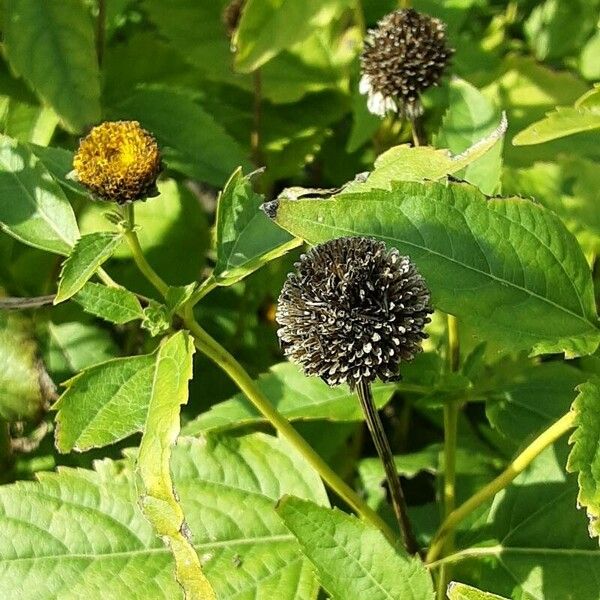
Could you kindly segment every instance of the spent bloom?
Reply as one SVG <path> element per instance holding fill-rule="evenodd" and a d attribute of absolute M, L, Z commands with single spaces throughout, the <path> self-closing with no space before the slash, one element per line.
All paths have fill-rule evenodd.
<path fill-rule="evenodd" d="M 120 204 L 156 195 L 156 181 L 161 169 L 161 161 L 159 148 L 155 138 L 136 121 L 117 121 L 103 123 L 93 128 L 88 135 L 81 140 L 73 162 L 75 178 L 100 199 L 112 201 Z"/>
<path fill-rule="evenodd" d="M 447 44 L 445 24 L 440 20 L 418 12 L 413 9 L 402 9 L 390 13 L 379 22 L 376 29 L 369 30 L 361 57 L 361 77 L 359 85 L 359 93 L 368 95 L 367 106 L 371 113 L 382 116 L 390 112 L 397 112 L 411 120 L 422 114 L 421 93 L 430 87 L 438 84 L 454 51 Z"/>
<path fill-rule="evenodd" d="M 413 264 L 395 248 L 387 249 L 383 242 L 365 237 L 347 237 L 332 240 L 311 249 L 295 264 L 297 272 L 289 274 L 279 297 L 276 318 L 280 326 L 278 334 L 283 351 L 290 360 L 301 366 L 307 375 L 319 375 L 330 387 L 347 382 L 352 390 L 359 381 L 370 382 L 378 378 L 384 381 L 398 379 L 399 362 L 411 360 L 421 349 L 422 340 L 427 337 L 422 328 L 430 321 L 430 295 L 425 283 Z"/>

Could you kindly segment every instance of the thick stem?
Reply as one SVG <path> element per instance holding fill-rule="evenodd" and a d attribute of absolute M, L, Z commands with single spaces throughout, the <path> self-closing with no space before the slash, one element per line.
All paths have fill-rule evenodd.
<path fill-rule="evenodd" d="M 126 221 L 125 236 L 132 253 L 135 262 L 138 268 L 147 279 L 157 290 L 164 297 L 168 291 L 169 287 L 154 270 L 147 261 L 144 255 L 134 228 L 135 223 L 134 216 L 134 208 L 133 203 L 129 203 L 126 207 L 125 212 Z"/>
<path fill-rule="evenodd" d="M 452 315 L 447 315 L 448 345 L 448 362 L 451 373 L 458 371 L 460 364 L 460 350 L 457 318 Z"/>
<path fill-rule="evenodd" d="M 443 488 L 444 508 L 444 516 L 446 517 L 455 509 L 456 450 L 457 444 L 457 430 L 459 410 L 459 406 L 457 402 L 453 401 L 445 402 L 444 409 L 444 433 L 445 437 L 444 446 L 444 484 Z"/>
<path fill-rule="evenodd" d="M 419 547 L 413 532 L 408 516 L 408 510 L 398 474 L 396 469 L 392 452 L 372 396 L 372 391 L 369 383 L 361 379 L 358 383 L 356 389 L 375 447 L 383 464 L 390 494 L 391 502 L 404 539 L 404 544 L 408 552 L 412 554 L 418 553 Z"/>
<path fill-rule="evenodd" d="M 421 120 L 418 116 L 410 121 L 411 122 L 412 130 L 413 143 L 415 147 L 426 145 L 425 135 L 422 126 Z"/>
<path fill-rule="evenodd" d="M 548 428 L 521 453 L 512 462 L 501 474 L 451 513 L 443 522 L 433 539 L 426 560 L 429 564 L 437 559 L 445 545 L 447 537 L 452 534 L 459 523 L 471 513 L 506 487 L 546 448 L 558 439 L 575 425 L 575 413 L 571 410 Z"/>
<path fill-rule="evenodd" d="M 184 315 L 184 323 L 194 338 L 196 347 L 225 371 L 257 409 L 271 424 L 304 458 L 319 474 L 325 483 L 361 517 L 382 531 L 391 543 L 395 541 L 393 533 L 381 518 L 361 499 L 359 495 L 342 480 L 313 449 L 293 427 L 286 418 L 277 411 L 243 368 L 230 353 L 199 326 L 194 317 L 189 304 Z"/>

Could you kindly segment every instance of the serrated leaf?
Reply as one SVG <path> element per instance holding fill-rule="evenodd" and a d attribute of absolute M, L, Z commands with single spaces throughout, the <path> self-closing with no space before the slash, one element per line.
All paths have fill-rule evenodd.
<path fill-rule="evenodd" d="M 287 230 L 313 244 L 348 235 L 363 235 L 379 238 L 412 258 L 430 287 L 434 306 L 472 324 L 484 335 L 491 336 L 508 347 L 533 348 L 535 353 L 563 351 L 571 356 L 594 352 L 600 341 L 592 282 L 588 265 L 575 239 L 555 215 L 530 201 L 517 198 L 487 198 L 474 187 L 455 183 L 396 183 L 392 191 L 375 190 L 364 193 L 343 193 L 331 199 L 279 200 L 274 220 Z"/>
<path fill-rule="evenodd" d="M 180 600 L 183 595 L 173 576 L 174 562 L 169 551 L 154 533 L 138 507 L 133 458 L 115 462 L 106 460 L 96 463 L 96 471 L 60 467 L 58 473 L 40 473 L 38 482 L 24 482 L 0 487 L 0 526 L 4 533 L 0 540 L 0 587 L 6 600 L 41 600 L 93 598 L 126 598 L 130 600 Z M 326 504 L 326 494 L 318 477 L 299 455 L 282 440 L 261 433 L 249 436 L 180 440 L 173 450 L 171 466 L 174 481 L 191 533 L 193 546 L 202 558 L 204 571 L 220 600 L 238 600 L 244 597 L 286 600 L 311 600 L 316 597 L 318 586 L 308 561 L 302 556 L 298 545 L 273 510 L 280 493 L 289 493 Z"/>
<path fill-rule="evenodd" d="M 480 140 L 493 136 L 501 117 L 500 111 L 476 88 L 462 79 L 456 77 L 451 80 L 449 88 L 449 107 L 445 114 L 439 131 L 435 139 L 435 145 L 442 148 L 448 148 L 451 153 L 456 155 L 466 151 Z M 492 194 L 500 192 L 500 180 L 502 165 L 503 136 L 500 136 L 496 143 L 484 154 L 466 166 L 457 176 L 475 185 L 486 194 Z"/>
<path fill-rule="evenodd" d="M 240 165 L 251 166 L 241 146 L 199 105 L 193 101 L 190 94 L 162 87 L 139 87 L 119 104 L 111 109 L 112 118 L 130 118 L 138 120 L 141 124 L 155 135 L 161 145 L 162 155 L 167 166 L 195 179 L 217 186 L 222 186 L 232 171 Z"/>
<path fill-rule="evenodd" d="M 123 234 L 114 232 L 98 232 L 82 236 L 76 243 L 71 252 L 63 264 L 58 283 L 58 290 L 53 304 L 57 304 L 68 299 L 77 293 L 96 272 L 103 263 L 110 258 L 117 247 L 123 239 Z"/>
<path fill-rule="evenodd" d="M 281 256 L 294 247 L 298 246 L 301 242 L 275 226 L 260 209 L 264 198 L 253 191 L 249 179 L 242 174 L 242 170 L 238 169 L 233 174 L 225 186 L 218 199 L 216 223 L 216 245 L 217 260 L 212 274 L 220 285 L 231 285 L 270 261 Z"/>
<path fill-rule="evenodd" d="M 348 0 L 306 0 L 300 3 L 293 0 L 248 0 L 244 7 L 235 36 L 236 51 L 235 58 L 235 66 L 242 72 L 252 72 L 263 65 L 281 51 L 294 45 L 310 35 L 316 28 L 324 26 L 349 5 Z"/>
<path fill-rule="evenodd" d="M 123 288 L 108 287 L 104 285 L 91 282 L 88 282 L 74 295 L 73 300 L 82 306 L 85 311 L 91 314 L 116 324 L 123 324 L 138 319 L 142 319 L 144 315 L 141 305 L 135 294 Z"/>
<path fill-rule="evenodd" d="M 457 550 L 453 558 L 453 576 L 466 583 L 488 589 L 508 597 L 536 600 L 554 600 L 560 598 L 575 598 L 579 600 L 596 600 L 600 595 L 600 554 L 597 541 L 589 537 L 583 515 L 576 509 L 577 485 L 576 476 L 565 474 L 564 467 L 568 450 L 565 440 L 546 450 L 509 486 L 495 496 L 490 508 L 457 537 Z"/>
<path fill-rule="evenodd" d="M 598 444 L 600 437 L 600 379 L 595 378 L 577 387 L 579 394 L 572 405 L 576 415 L 575 420 L 576 428 L 569 441 L 573 446 L 568 459 L 567 468 L 570 472 L 578 473 L 579 493 L 577 498 L 578 506 L 585 507 L 590 522 L 589 527 L 590 536 L 600 537 L 600 479 L 598 475 L 600 462 L 600 448 Z"/>
<path fill-rule="evenodd" d="M 78 0 L 67 0 L 43 2 L 32 2 L 28 0 L 5 0 L 4 5 L 4 17 L 3 28 L 6 55 L 13 69 L 27 80 L 34 90 L 46 103 L 50 104 L 61 118 L 66 128 L 75 133 L 80 132 L 100 119 L 100 78 L 95 52 L 95 38 L 91 17 L 86 7 Z"/>
<path fill-rule="evenodd" d="M 454 154 L 447 149 L 437 149 L 430 146 L 414 146 L 404 145 L 396 146 L 380 155 L 375 162 L 375 167 L 364 182 L 350 183 L 345 189 L 344 193 L 357 192 L 363 192 L 376 189 L 391 189 L 392 182 L 405 181 L 434 181 L 459 172 L 491 153 L 498 152 L 498 148 L 502 149 L 502 142 L 507 126 L 506 116 L 503 114 L 498 125 L 487 135 L 476 141 L 469 147 L 458 154 Z"/>
<path fill-rule="evenodd" d="M 451 582 L 448 586 L 447 592 L 448 600 L 507 600 L 507 599 L 492 593 L 482 591 L 471 586 L 456 582 Z"/>
<path fill-rule="evenodd" d="M 79 235 L 77 224 L 72 208 L 61 189 L 41 163 L 26 146 L 6 136 L 0 136 L 0 226 L 5 232 L 22 242 L 40 249 L 59 254 L 68 255 Z"/>
<path fill-rule="evenodd" d="M 33 336 L 33 329 L 31 321 L 20 314 L 0 311 L 0 418 L 6 421 L 11 421 L 27 419 L 33 417 L 42 410 L 45 399 L 43 385 L 46 377 L 44 367 L 37 355 L 37 345 Z"/>
<path fill-rule="evenodd" d="M 431 600 L 435 597 L 431 577 L 420 560 L 407 554 L 399 548 L 393 548 L 380 531 L 352 516 L 346 514 L 337 509 L 328 509 L 298 498 L 287 496 L 278 505 L 277 512 L 287 527 L 298 539 L 303 552 L 315 567 L 321 584 L 334 600 Z"/>
<path fill-rule="evenodd" d="M 275 408 L 289 420 L 327 419 L 333 421 L 363 421 L 364 416 L 355 394 L 346 389 L 330 387 L 318 378 L 308 378 L 295 366 L 287 362 L 277 364 L 271 367 L 269 373 L 259 377 L 257 384 Z M 233 398 L 217 404 L 184 427 L 184 435 L 197 435 L 211 431 L 219 431 L 264 422 L 264 417 L 249 403 L 244 394 L 238 393 Z M 395 389 L 394 384 L 374 383 L 373 388 L 374 400 L 379 409 L 391 399 Z"/>
<path fill-rule="evenodd" d="M 171 475 L 171 453 L 180 431 L 180 406 L 188 402 L 188 382 L 192 378 L 194 345 L 189 333 L 181 331 L 162 343 L 158 350 L 152 376 L 152 383 L 146 409 L 144 428 L 137 459 L 136 470 L 141 480 L 140 500 L 142 511 L 151 524 L 173 554 L 175 561 L 175 575 L 184 592 L 185 600 L 216 600 L 215 592 L 203 573 L 199 558 L 191 543 L 191 536 L 181 507 L 176 496 Z"/>

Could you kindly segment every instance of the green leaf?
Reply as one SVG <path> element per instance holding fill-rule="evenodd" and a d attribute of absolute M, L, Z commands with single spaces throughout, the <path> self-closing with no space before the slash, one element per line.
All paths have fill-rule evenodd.
<path fill-rule="evenodd" d="M 496 495 L 491 506 L 468 530 L 457 537 L 457 550 L 453 558 L 453 572 L 455 578 L 480 588 L 485 588 L 508 597 L 532 600 L 548 600 L 575 597 L 579 600 L 596 600 L 600 595 L 600 554 L 597 541 L 589 537 L 585 524 L 585 519 L 576 508 L 577 490 L 576 476 L 564 474 L 564 466 L 568 449 L 565 441 L 547 449 L 507 488 Z"/>
<path fill-rule="evenodd" d="M 151 389 L 147 404 L 144 429 L 137 459 L 137 471 L 141 479 L 140 502 L 142 511 L 174 556 L 175 562 L 175 576 L 182 588 L 186 599 L 216 600 L 215 592 L 203 573 L 199 558 L 191 542 L 191 535 L 175 493 L 170 468 L 172 449 L 180 432 L 180 406 L 188 402 L 188 382 L 192 378 L 194 346 L 193 341 L 187 332 L 180 331 L 160 345 L 153 370 Z"/>
<path fill-rule="evenodd" d="M 9 234 L 22 242 L 40 249 L 59 254 L 68 255 L 79 235 L 78 228 L 72 208 L 61 189 L 41 163 L 27 147 L 6 136 L 0 136 L 0 227 Z"/>
<path fill-rule="evenodd" d="M 99 72 L 95 52 L 95 38 L 90 13 L 80 0 L 67 0 L 44 2 L 32 2 L 28 0 L 5 0 L 4 5 L 4 25 L 3 29 L 6 55 L 13 69 L 27 80 L 43 101 L 51 105 L 62 120 L 67 129 L 75 133 L 80 132 L 100 119 L 100 93 Z"/>
<path fill-rule="evenodd" d="M 0 418 L 6 421 L 22 420 L 32 418 L 42 410 L 47 390 L 43 388 L 45 383 L 51 386 L 43 365 L 37 355 L 37 345 L 33 336 L 33 328 L 30 320 L 19 314 L 0 311 Z"/>
<path fill-rule="evenodd" d="M 572 405 L 576 415 L 576 429 L 569 440 L 573 445 L 567 464 L 568 471 L 578 473 L 579 493 L 577 498 L 578 506 L 585 507 L 590 522 L 589 527 L 589 535 L 595 537 L 600 536 L 600 478 L 598 468 L 600 464 L 600 449 L 598 443 L 600 436 L 600 379 L 595 378 L 578 387 L 579 394 Z"/>
<path fill-rule="evenodd" d="M 74 301 L 81 305 L 86 312 L 116 324 L 123 324 L 138 319 L 142 319 L 144 315 L 141 305 L 135 294 L 124 288 L 118 288 L 110 287 L 100 284 L 88 282 L 83 287 L 73 298 Z"/>
<path fill-rule="evenodd" d="M 451 582 L 448 586 L 447 592 L 448 600 L 508 600 L 493 593 L 484 592 L 471 586 L 456 582 Z"/>
<path fill-rule="evenodd" d="M 170 552 L 155 534 L 138 507 L 133 458 L 114 462 L 106 460 L 95 463 L 96 471 L 60 467 L 58 473 L 39 473 L 40 482 L 24 482 L 0 487 L 0 524 L 3 534 L 0 544 L 0 587 L 6 600 L 53 600 L 57 598 L 126 598 L 130 600 L 181 600 L 183 595 L 173 576 L 174 562 Z M 250 436 L 179 440 L 173 451 L 171 470 L 195 549 L 202 558 L 203 569 L 220 600 L 255 598 L 286 600 L 314 599 L 319 587 L 309 565 L 292 535 L 287 531 L 274 511 L 275 503 L 283 492 L 327 504 L 327 497 L 318 476 L 293 449 L 282 440 L 261 433 Z"/>
<path fill-rule="evenodd" d="M 73 170 L 73 152 L 62 148 L 46 146 L 41 146 L 34 144 L 27 145 L 47 170 L 63 189 L 85 199 L 89 199 L 90 195 L 88 191 L 83 185 L 73 179 L 70 174 Z"/>
<path fill-rule="evenodd" d="M 355 192 L 362 192 L 377 189 L 391 189 L 392 182 L 405 181 L 414 181 L 437 180 L 459 172 L 473 164 L 477 164 L 479 160 L 487 160 L 487 156 L 497 156 L 502 146 L 503 137 L 507 127 L 506 117 L 502 115 L 500 122 L 489 134 L 478 140 L 459 154 L 454 154 L 446 149 L 438 149 L 428 146 L 420 146 L 416 147 L 407 145 L 396 146 L 380 155 L 375 162 L 375 167 L 364 182 L 350 183 L 346 188 L 344 193 Z"/>
<path fill-rule="evenodd" d="M 235 63 L 237 69 L 243 72 L 251 72 L 260 67 L 282 50 L 290 47 L 308 37 L 315 29 L 326 25 L 351 3 L 346 0 L 306 0 L 302 3 L 291 0 L 248 0 L 244 7 L 235 37 L 236 52 Z"/>
<path fill-rule="evenodd" d="M 498 383 L 486 404 L 486 414 L 493 427 L 513 446 L 520 446 L 528 439 L 539 434 L 568 410 L 576 396 L 575 388 L 585 380 L 586 374 L 571 366 L 558 362 L 547 362 L 520 371 L 510 381 Z"/>
<path fill-rule="evenodd" d="M 525 145 L 538 144 L 577 133 L 594 130 L 600 128 L 600 85 L 591 90 L 578 99 L 572 107 L 557 106 L 554 111 L 547 113 L 546 117 L 528 127 L 513 138 L 513 145 Z"/>
<path fill-rule="evenodd" d="M 501 114 L 479 90 L 464 80 L 455 77 L 450 81 L 449 108 L 444 116 L 441 127 L 436 137 L 436 146 L 449 149 L 452 154 L 459 154 L 466 151 L 480 140 L 496 135 L 497 123 L 501 118 Z M 475 185 L 483 192 L 489 195 L 500 192 L 500 180 L 502 165 L 503 138 L 501 136 L 497 142 L 484 154 L 469 164 L 465 169 L 458 172 L 457 176 Z"/>
<path fill-rule="evenodd" d="M 270 261 L 281 256 L 293 248 L 298 246 L 301 242 L 275 226 L 260 209 L 264 198 L 253 191 L 249 178 L 243 176 L 241 169 L 237 169 L 233 174 L 225 186 L 218 199 L 216 229 L 216 244 L 217 259 L 213 274 L 220 285 L 231 285 Z"/>
<path fill-rule="evenodd" d="M 232 171 L 239 166 L 251 167 L 243 150 L 215 120 L 186 93 L 165 88 L 139 88 L 118 105 L 111 109 L 112 118 L 135 119 L 155 135 L 161 145 L 162 155 L 167 166 L 192 178 L 217 186 L 222 186 Z"/>
<path fill-rule="evenodd" d="M 77 293 L 96 272 L 103 263 L 111 257 L 114 251 L 123 239 L 122 233 L 110 232 L 99 232 L 82 236 L 76 243 L 71 252 L 63 264 L 58 283 L 58 290 L 53 304 L 57 304 L 68 299 Z"/>
<path fill-rule="evenodd" d="M 332 421 L 359 421 L 365 419 L 355 394 L 344 388 L 332 388 L 316 377 L 307 378 L 295 365 L 285 362 L 274 365 L 267 374 L 260 376 L 256 383 L 276 409 L 290 420 L 325 419 Z M 184 435 L 197 435 L 211 431 L 217 431 L 264 422 L 264 417 L 249 403 L 244 394 L 238 393 L 233 398 L 217 404 L 184 427 Z M 376 405 L 381 408 L 391 399 L 395 388 L 393 384 L 375 383 L 372 388 Z"/>
<path fill-rule="evenodd" d="M 277 512 L 287 527 L 298 539 L 303 552 L 315 567 L 321 584 L 334 600 L 426 600 L 435 598 L 431 577 L 419 559 L 408 555 L 401 549 L 392 547 L 380 531 L 337 509 L 332 510 L 318 506 L 311 502 L 287 496 L 279 504 Z"/>
<path fill-rule="evenodd" d="M 594 352 L 600 340 L 590 270 L 577 242 L 555 215 L 530 201 L 516 198 L 497 198 L 489 200 L 474 187 L 455 183 L 406 183 L 397 183 L 391 191 L 373 191 L 365 193 L 343 193 L 332 199 L 279 200 L 275 221 L 292 233 L 314 244 L 345 235 L 365 235 L 381 239 L 412 258 L 430 287 L 435 307 L 475 326 L 483 335 L 492 336 L 509 347 L 533 348 L 535 353 L 563 351 L 570 356 Z"/>

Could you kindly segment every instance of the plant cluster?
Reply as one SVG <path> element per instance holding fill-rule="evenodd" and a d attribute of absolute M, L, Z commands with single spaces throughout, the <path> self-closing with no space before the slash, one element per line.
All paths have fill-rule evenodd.
<path fill-rule="evenodd" d="M 598 319 L 600 164 L 600 0 L 400 0 L 169 0 L 3 0 L 2 11 L 0 178 L 0 595 L 6 599 L 281 600 L 600 600 L 600 323 Z"/>

